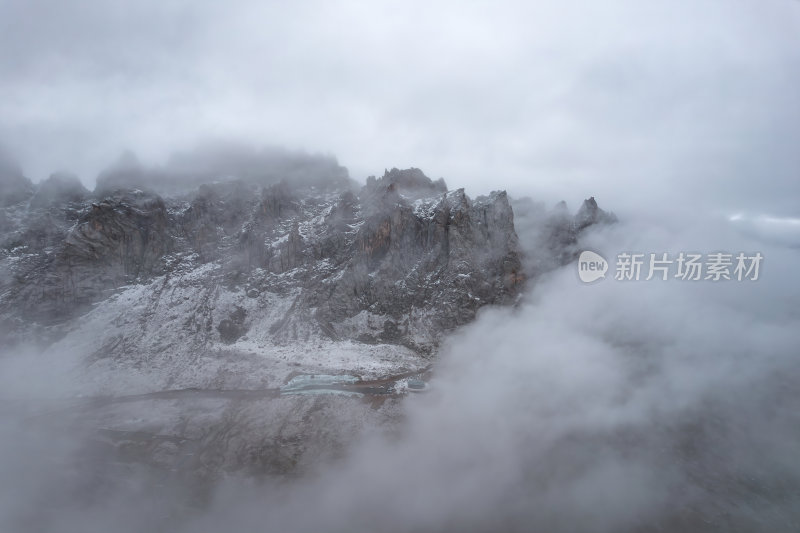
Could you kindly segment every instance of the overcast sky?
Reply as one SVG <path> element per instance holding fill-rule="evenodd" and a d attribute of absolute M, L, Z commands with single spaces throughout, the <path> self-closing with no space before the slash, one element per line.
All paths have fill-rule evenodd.
<path fill-rule="evenodd" d="M 393 166 L 416 166 L 474 194 L 496 187 L 546 198 L 565 197 L 571 204 L 594 193 L 606 207 L 674 199 L 712 201 L 726 209 L 778 216 L 800 216 L 800 2 L 789 0 L 552 1 L 532 2 L 403 2 L 120 1 L 0 0 L 0 142 L 16 155 L 26 174 L 36 182 L 56 169 L 72 169 L 91 187 L 98 172 L 127 148 L 156 164 L 171 152 L 212 136 L 333 154 L 359 180 Z"/>

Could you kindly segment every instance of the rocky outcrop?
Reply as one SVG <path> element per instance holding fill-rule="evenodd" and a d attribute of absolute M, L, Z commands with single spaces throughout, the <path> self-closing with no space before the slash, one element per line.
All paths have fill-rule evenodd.
<path fill-rule="evenodd" d="M 234 343 L 246 333 L 245 322 L 247 314 L 244 308 L 238 306 L 230 313 L 228 317 L 220 321 L 217 327 L 222 342 L 229 344 Z"/>
<path fill-rule="evenodd" d="M 315 292 L 310 294 L 306 305 L 315 308 L 316 320 L 330 325 L 329 334 L 347 338 L 355 337 L 364 342 L 376 342 L 391 338 L 424 345 L 432 343 L 438 334 L 470 321 L 482 305 L 511 303 L 522 287 L 521 260 L 513 227 L 513 214 L 505 193 L 496 193 L 472 202 L 459 190 L 412 203 L 400 197 L 391 205 L 385 197 L 367 197 L 364 212 L 372 213 L 358 223 L 347 246 L 349 259 L 337 275 L 335 283 L 323 282 L 325 299 Z M 358 329 L 363 321 L 353 321 L 361 313 L 379 326 L 370 330 Z M 369 202 L 381 203 L 379 208 Z"/>
<path fill-rule="evenodd" d="M 81 313 L 90 305 L 108 296 L 113 289 L 137 281 L 143 281 L 164 272 L 163 258 L 170 249 L 172 242 L 165 205 L 160 197 L 143 193 L 127 191 L 118 193 L 98 202 L 87 201 L 76 214 L 70 202 L 59 205 L 60 217 L 50 209 L 33 209 L 21 224 L 22 228 L 6 246 L 6 265 L 13 273 L 4 286 L 3 311 L 19 317 L 27 323 L 51 324 L 66 320 Z"/>
<path fill-rule="evenodd" d="M 87 268 L 106 271 L 120 283 L 133 281 L 140 277 L 149 277 L 162 271 L 161 259 L 171 246 L 171 237 L 168 231 L 168 220 L 165 203 L 158 195 L 151 195 L 138 191 L 125 191 L 91 205 L 67 236 L 60 259 L 71 269 Z"/>
<path fill-rule="evenodd" d="M 400 344 L 419 352 L 431 351 L 445 333 L 472 320 L 481 306 L 513 304 L 528 277 L 569 260 L 577 235 L 589 225 L 612 220 L 590 198 L 575 218 L 559 210 L 535 221 L 543 240 L 531 250 L 517 238 L 513 205 L 503 190 L 471 200 L 462 189 L 448 191 L 444 180 L 432 181 L 418 169 L 392 169 L 358 189 L 352 181 L 335 179 L 322 187 L 318 179 L 261 184 L 248 178 L 216 181 L 166 197 L 139 189 L 110 190 L 93 199 L 69 177 L 57 175 L 41 185 L 33 201 L 4 234 L 4 271 L 0 314 L 20 338 L 34 325 L 66 324 L 84 310 L 130 284 L 152 284 L 150 295 L 137 306 L 146 308 L 186 284 L 187 275 L 198 289 L 181 298 L 181 313 L 149 314 L 136 320 L 145 330 L 149 321 L 158 320 L 160 329 L 174 321 L 173 331 L 192 330 L 189 341 L 177 334 L 152 345 L 156 351 L 178 343 L 200 351 L 217 342 L 232 345 L 248 337 L 279 344 L 317 339 Z M 133 161 L 106 174 L 101 192 L 123 174 L 141 177 L 142 171 Z M 132 336 L 109 350 L 149 350 Z M 524 253 L 532 255 L 536 269 L 523 267 Z M 549 262 L 536 261 L 545 251 Z"/>
<path fill-rule="evenodd" d="M 611 224 L 617 221 L 616 216 L 599 208 L 596 199 L 592 197 L 584 201 L 576 214 L 571 214 L 565 202 L 560 202 L 551 209 L 528 198 L 514 200 L 512 204 L 515 212 L 515 224 L 521 237 L 520 248 L 525 256 L 525 275 L 530 278 L 536 278 L 543 273 L 576 260 L 580 252 L 578 241 L 582 232 L 593 226 Z"/>
<path fill-rule="evenodd" d="M 430 196 L 447 192 L 446 182 L 441 178 L 435 182 L 430 179 L 418 168 L 413 168 L 401 170 L 396 168 L 386 171 L 379 180 L 372 176 L 367 177 L 366 185 L 362 190 L 362 196 L 381 196 L 387 193 L 397 193 L 413 199 Z"/>
<path fill-rule="evenodd" d="M 617 222 L 617 217 L 612 213 L 606 212 L 599 208 L 594 196 L 584 201 L 581 207 L 575 216 L 574 224 L 576 233 L 594 224 L 611 224 Z"/>

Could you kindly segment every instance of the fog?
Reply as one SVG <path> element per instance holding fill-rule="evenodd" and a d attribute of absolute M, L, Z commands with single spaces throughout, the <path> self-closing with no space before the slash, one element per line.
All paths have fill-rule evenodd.
<path fill-rule="evenodd" d="M 115 464 L 86 445 L 76 417 L 60 416 L 53 422 L 31 424 L 18 407 L 22 388 L 38 399 L 58 397 L 57 385 L 70 373 L 38 367 L 35 359 L 4 358 L 3 378 L 25 386 L 3 384 L 3 530 L 16 530 L 30 522 L 32 531 L 138 531 L 149 528 L 188 531 L 674 531 L 792 531 L 800 519 L 800 491 L 797 348 L 800 337 L 796 268 L 800 264 L 797 247 L 753 239 L 728 220 L 704 216 L 655 226 L 632 219 L 591 233 L 581 245 L 611 257 L 625 249 L 649 252 L 696 250 L 760 251 L 765 257 L 759 281 L 615 281 L 612 277 L 591 285 L 580 284 L 574 263 L 536 282 L 516 309 L 485 309 L 476 321 L 450 338 L 437 361 L 430 393 L 404 399 L 404 422 L 391 439 L 377 428 L 348 450 L 346 459 L 321 466 L 315 475 L 274 485 L 229 476 L 220 483 L 209 502 L 187 513 L 179 504 L 184 487 L 159 484 L 151 473 L 131 471 L 115 485 L 92 486 L 93 470 Z M 35 384 L 47 383 L 46 395 Z"/>
<path fill-rule="evenodd" d="M 386 168 L 422 167 L 431 177 L 458 178 L 471 195 L 483 193 L 486 183 L 501 183 L 517 196 L 532 195 L 575 203 L 589 194 L 614 197 L 616 210 L 655 198 L 701 206 L 710 202 L 730 210 L 750 209 L 781 216 L 796 216 L 800 98 L 797 90 L 800 59 L 800 3 L 790 0 L 720 0 L 639 2 L 632 0 L 498 3 L 410 2 L 364 6 L 362 2 L 308 2 L 292 6 L 243 0 L 227 3 L 86 1 L 77 6 L 51 0 L 0 2 L 0 144 L 6 144 L 35 182 L 60 169 L 77 173 L 91 189 L 98 173 L 126 150 L 134 150 L 145 164 L 159 164 L 209 136 L 335 154 L 359 181 Z"/>
<path fill-rule="evenodd" d="M 585 234 L 577 248 L 597 251 L 613 264 L 604 281 L 581 284 L 574 263 L 531 280 L 516 307 L 482 309 L 476 321 L 451 334 L 435 359 L 429 392 L 403 398 L 401 423 L 391 430 L 368 426 L 343 455 L 298 478 L 265 479 L 226 474 L 199 500 L 191 488 L 150 467 L 122 464 L 109 449 L 96 445 L 95 428 L 80 416 L 82 353 L 44 359 L 33 349 L 0 350 L 0 530 L 50 532 L 125 531 L 392 531 L 503 531 L 584 532 L 667 531 L 783 532 L 800 530 L 800 284 L 796 279 L 800 261 L 800 3 L 788 0 L 613 1 L 599 2 L 384 4 L 310 2 L 288 5 L 254 2 L 81 2 L 0 0 L 0 170 L 17 168 L 37 183 L 56 170 L 74 171 L 90 189 L 115 172 L 146 168 L 152 180 L 171 184 L 231 172 L 249 172 L 280 160 L 277 172 L 292 173 L 293 158 L 337 179 L 362 180 L 387 168 L 414 166 L 474 195 L 501 188 L 549 206 L 564 198 L 572 209 L 592 194 L 621 221 Z M 612 267 L 617 253 L 761 252 L 761 275 L 757 281 L 616 281 Z M 542 241 L 535 224 L 520 212 L 517 232 L 532 262 Z"/>
<path fill-rule="evenodd" d="M 301 150 L 290 150 L 276 146 L 258 146 L 242 141 L 208 139 L 185 150 L 173 152 L 164 164 L 145 164 L 131 151 L 124 152 L 117 161 L 101 171 L 96 180 L 95 193 L 104 194 L 117 188 L 140 187 L 160 193 L 184 194 L 192 192 L 200 185 L 233 180 L 241 180 L 261 185 L 269 185 L 283 181 L 299 186 L 315 185 L 324 186 L 352 184 L 347 169 L 339 165 L 334 155 L 311 154 Z"/>
<path fill-rule="evenodd" d="M 589 287 L 579 284 L 573 264 L 534 286 L 525 303 L 516 309 L 491 309 L 450 340 L 438 365 L 430 396 L 408 398 L 408 417 L 399 441 L 372 439 L 353 449 L 347 462 L 323 473 L 316 482 L 274 492 L 223 490 L 210 515 L 201 517 L 186 530 L 220 528 L 228 524 L 287 531 L 792 531 L 800 519 L 798 500 L 798 360 L 798 288 L 792 272 L 798 263 L 797 252 L 741 237 L 722 221 L 702 220 L 710 230 L 697 232 L 699 220 L 681 221 L 691 233 L 673 233 L 628 222 L 594 234 L 585 244 L 611 255 L 620 250 L 674 250 L 687 248 L 759 249 L 765 254 L 764 278 L 751 284 L 665 281 L 616 282 L 611 279 Z"/>

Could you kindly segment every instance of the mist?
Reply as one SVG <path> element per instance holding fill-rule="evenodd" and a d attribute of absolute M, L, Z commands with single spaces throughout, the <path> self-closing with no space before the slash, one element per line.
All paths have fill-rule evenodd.
<path fill-rule="evenodd" d="M 0 188 L 3 237 L 0 302 L 26 307 L 47 290 L 86 290 L 79 312 L 58 292 L 50 311 L 77 316 L 33 325 L 9 308 L 0 326 L 0 530 L 12 532 L 269 531 L 281 532 L 779 532 L 800 530 L 800 282 L 800 91 L 800 2 L 788 0 L 608 1 L 365 4 L 361 2 L 259 3 L 86 1 L 77 6 L 49 0 L 0 2 Z M 436 185 L 439 178 L 464 199 L 506 189 L 482 210 L 507 203 L 520 265 L 508 268 L 525 290 L 497 305 L 485 305 L 433 349 L 417 352 L 392 335 L 426 322 L 365 318 L 357 305 L 328 308 L 352 332 L 375 334 L 358 344 L 315 314 L 325 297 L 354 298 L 376 271 L 358 271 L 342 291 L 292 273 L 298 263 L 334 250 L 348 266 L 347 236 L 357 251 L 382 249 L 362 215 L 374 217 L 375 234 L 436 204 L 446 220 L 456 203 Z M 619 253 L 761 253 L 759 280 L 616 280 L 613 263 Z M 424 376 L 428 390 L 379 398 L 283 396 L 288 380 L 332 368 L 374 385 L 384 374 Z M 87 236 L 84 286 L 65 275 L 76 265 L 47 248 L 83 226 L 107 224 L 128 209 L 136 218 L 105 256 Z M 565 245 L 552 243 L 551 217 L 569 218 L 591 196 L 619 222 L 592 226 Z M 380 211 L 396 200 L 393 167 L 428 173 L 437 202 L 410 203 L 397 213 Z M 581 250 L 595 251 L 611 263 L 604 280 L 582 284 L 575 258 Z M 367 210 L 356 206 L 356 196 L 368 177 L 387 177 Z M 118 258 L 151 256 L 152 272 L 128 275 Z M 3 300 L 30 278 L 29 299 Z M 43 243 L 39 258 L 25 248 L 24 238 Z M 402 284 L 376 299 L 413 293 Z M 301 289 L 309 289 L 309 308 L 296 307 Z M 338 282 L 341 272 L 325 262 L 320 269 Z M 236 343 L 220 342 L 223 320 Z M 313 241 L 317 226 L 326 228 L 326 240 Z M 72 195 L 60 212 L 52 200 Z M 54 263 L 64 269 L 38 279 Z"/>
<path fill-rule="evenodd" d="M 107 527 L 131 531 L 164 526 L 165 530 L 364 531 L 762 531 L 791 531 L 798 524 L 798 399 L 798 287 L 793 275 L 798 263 L 798 248 L 755 239 L 724 218 L 702 216 L 662 227 L 631 219 L 590 233 L 580 245 L 611 257 L 623 250 L 715 249 L 760 251 L 765 257 L 759 281 L 607 281 L 592 285 L 579 283 L 574 263 L 535 282 L 518 307 L 483 310 L 476 321 L 450 337 L 437 361 L 430 394 L 405 399 L 401 426 L 388 437 L 380 425 L 365 431 L 340 460 L 319 465 L 314 475 L 294 480 L 256 482 L 234 476 L 223 479 L 203 507 L 175 522 L 176 508 L 164 502 L 180 500 L 185 487 L 157 487 L 155 497 L 146 490 L 151 473 L 131 474 L 130 482 L 79 501 L 71 500 L 75 485 L 86 481 L 86 471 L 74 464 L 76 449 L 87 448 L 78 431 L 62 418 L 57 437 L 41 450 L 41 438 L 4 417 L 4 480 L 25 478 L 22 488 L 6 485 L 4 529 L 15 530 L 28 519 L 42 531 L 84 531 Z M 31 358 L 26 391 L 39 380 L 55 386 L 62 378 L 45 373 Z M 66 508 L 48 520 L 38 513 L 42 497 L 52 504 L 67 498 Z M 16 389 L 4 383 L 5 412 L 12 412 Z M 5 357 L 4 379 L 18 380 Z M 64 472 L 65 463 L 79 470 L 71 480 Z M 110 466 L 94 456 L 89 464 Z M 57 428 L 45 423 L 45 436 Z"/>
<path fill-rule="evenodd" d="M 613 196 L 618 210 L 652 198 L 701 206 L 710 202 L 729 210 L 753 209 L 781 216 L 796 216 L 797 185 L 798 84 L 800 5 L 792 0 L 724 0 L 636 2 L 630 0 L 484 4 L 443 3 L 364 7 L 362 2 L 311 2 L 300 8 L 240 0 L 224 7 L 211 2 L 85 2 L 75 8 L 54 1 L 7 1 L 0 6 L 0 144 L 7 145 L 29 177 L 37 182 L 56 170 L 72 170 L 92 189 L 96 176 L 126 150 L 134 150 L 146 166 L 163 164 L 174 151 L 182 151 L 211 136 L 337 155 L 357 181 L 395 166 L 423 168 L 432 177 L 457 177 L 472 195 L 482 193 L 486 182 L 499 179 L 515 196 L 527 195 L 576 204 L 586 195 Z"/>
<path fill-rule="evenodd" d="M 766 277 L 752 284 L 697 282 L 607 282 L 587 287 L 577 281 L 574 267 L 564 268 L 535 286 L 522 305 L 512 310 L 489 309 L 450 340 L 438 364 L 431 396 L 409 399 L 402 435 L 398 440 L 370 439 L 351 450 L 349 461 L 288 492 L 222 491 L 213 511 L 186 528 L 214 529 L 232 523 L 243 529 L 270 528 L 280 531 L 763 531 L 792 531 L 798 524 L 797 408 L 798 338 L 797 284 L 791 280 L 798 252 L 743 238 L 723 222 L 703 221 L 717 226 L 707 232 L 673 235 L 629 221 L 591 236 L 585 244 L 597 250 L 674 250 L 676 246 L 736 246 L 764 251 Z"/>

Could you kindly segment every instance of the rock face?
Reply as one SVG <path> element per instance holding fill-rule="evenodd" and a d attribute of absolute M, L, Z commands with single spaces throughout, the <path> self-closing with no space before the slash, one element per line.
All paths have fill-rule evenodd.
<path fill-rule="evenodd" d="M 400 345 L 420 354 L 429 353 L 445 333 L 472 320 L 481 306 L 513 304 L 531 271 L 523 268 L 523 253 L 515 228 L 514 212 L 505 191 L 470 199 L 462 189 L 448 191 L 444 180 L 432 181 L 420 169 L 391 170 L 359 187 L 329 164 L 315 164 L 320 173 L 293 182 L 254 177 L 213 181 L 163 197 L 152 190 L 114 189 L 128 177 L 146 185 L 155 178 L 129 157 L 102 175 L 95 195 L 88 194 L 72 176 L 56 175 L 3 211 L 3 268 L 0 313 L 8 338 L 20 340 L 48 332 L 51 340 L 76 327 L 75 317 L 139 286 L 137 302 L 115 319 L 119 322 L 135 322 L 140 328 L 118 332 L 125 342 L 104 342 L 95 349 L 105 357 L 134 353 L 150 357 L 169 350 L 203 352 L 213 347 L 234 346 L 254 339 L 262 346 L 321 340 Z M 548 215 L 540 225 L 547 229 L 546 247 L 553 267 L 570 257 L 563 249 L 587 226 L 610 220 L 590 198 L 574 220 L 561 212 Z"/>
<path fill-rule="evenodd" d="M 574 218 L 562 207 L 551 212 L 529 201 L 512 202 L 502 190 L 472 199 L 461 189 L 449 190 L 443 180 L 432 181 L 420 169 L 391 170 L 359 187 L 335 161 L 283 159 L 272 153 L 255 157 L 259 165 L 272 158 L 280 163 L 260 171 L 261 166 L 225 167 L 220 156 L 197 168 L 191 158 L 172 169 L 147 170 L 129 156 L 105 173 L 92 194 L 68 175 L 55 175 L 37 186 L 17 179 L 0 211 L 0 331 L 5 347 L 38 343 L 41 359 L 63 368 L 65 360 L 75 362 L 74 393 L 86 397 L 128 396 L 119 403 L 98 401 L 72 415 L 120 440 L 111 463 L 132 456 L 188 477 L 194 487 L 226 470 L 278 476 L 308 469 L 351 441 L 366 423 L 392 425 L 399 412 L 402 379 L 427 373 L 434 349 L 446 333 L 473 320 L 482 306 L 514 304 L 528 281 L 572 258 L 580 231 L 610 219 L 590 199 Z M 350 396 L 285 394 L 282 388 L 297 375 L 360 378 L 364 392 Z"/>
<path fill-rule="evenodd" d="M 520 199 L 513 202 L 516 229 L 521 236 L 520 248 L 526 259 L 524 273 L 529 278 L 535 278 L 543 273 L 576 260 L 581 250 L 578 247 L 578 240 L 582 232 L 592 226 L 611 224 L 617 221 L 616 216 L 599 208 L 595 199 L 592 197 L 584 201 L 575 215 L 570 214 L 566 204 L 562 201 L 550 209 L 527 198 Z"/>
<path fill-rule="evenodd" d="M 579 232 L 588 227 L 595 224 L 609 224 L 617 222 L 616 216 L 612 213 L 608 213 L 599 208 L 597 203 L 594 197 L 590 197 L 589 199 L 585 200 L 575 217 L 575 231 Z"/>
<path fill-rule="evenodd" d="M 327 226 L 337 234 L 338 243 L 321 247 L 335 252 L 328 258 L 343 267 L 335 284 L 325 283 L 329 296 L 322 301 L 315 290 L 307 304 L 316 308 L 315 317 L 320 323 L 333 326 L 325 329 L 335 336 L 355 337 L 364 342 L 391 341 L 411 342 L 414 337 L 429 345 L 440 332 L 447 331 L 472 319 L 481 305 L 511 303 L 522 287 L 521 262 L 513 221 L 513 214 L 505 192 L 499 192 L 471 201 L 461 189 L 447 193 L 443 180 L 434 184 L 418 170 L 400 171 L 394 169 L 378 180 L 368 182 L 360 194 L 361 202 L 354 206 L 350 197 L 340 201 Z M 380 318 L 381 328 L 369 332 L 359 328 L 358 317 L 370 319 Z M 351 319 L 334 326 L 337 316 Z M 326 253 L 311 252 L 324 260 Z"/>
<path fill-rule="evenodd" d="M 97 202 L 59 204 L 54 210 L 50 202 L 40 206 L 32 202 L 17 231 L 5 236 L 3 245 L 12 275 L 4 279 L 3 309 L 7 317 L 17 318 L 31 325 L 48 325 L 67 320 L 84 311 L 87 306 L 104 298 L 109 291 L 138 279 L 146 279 L 163 271 L 163 259 L 171 244 L 165 205 L 160 197 L 126 191 Z"/>

